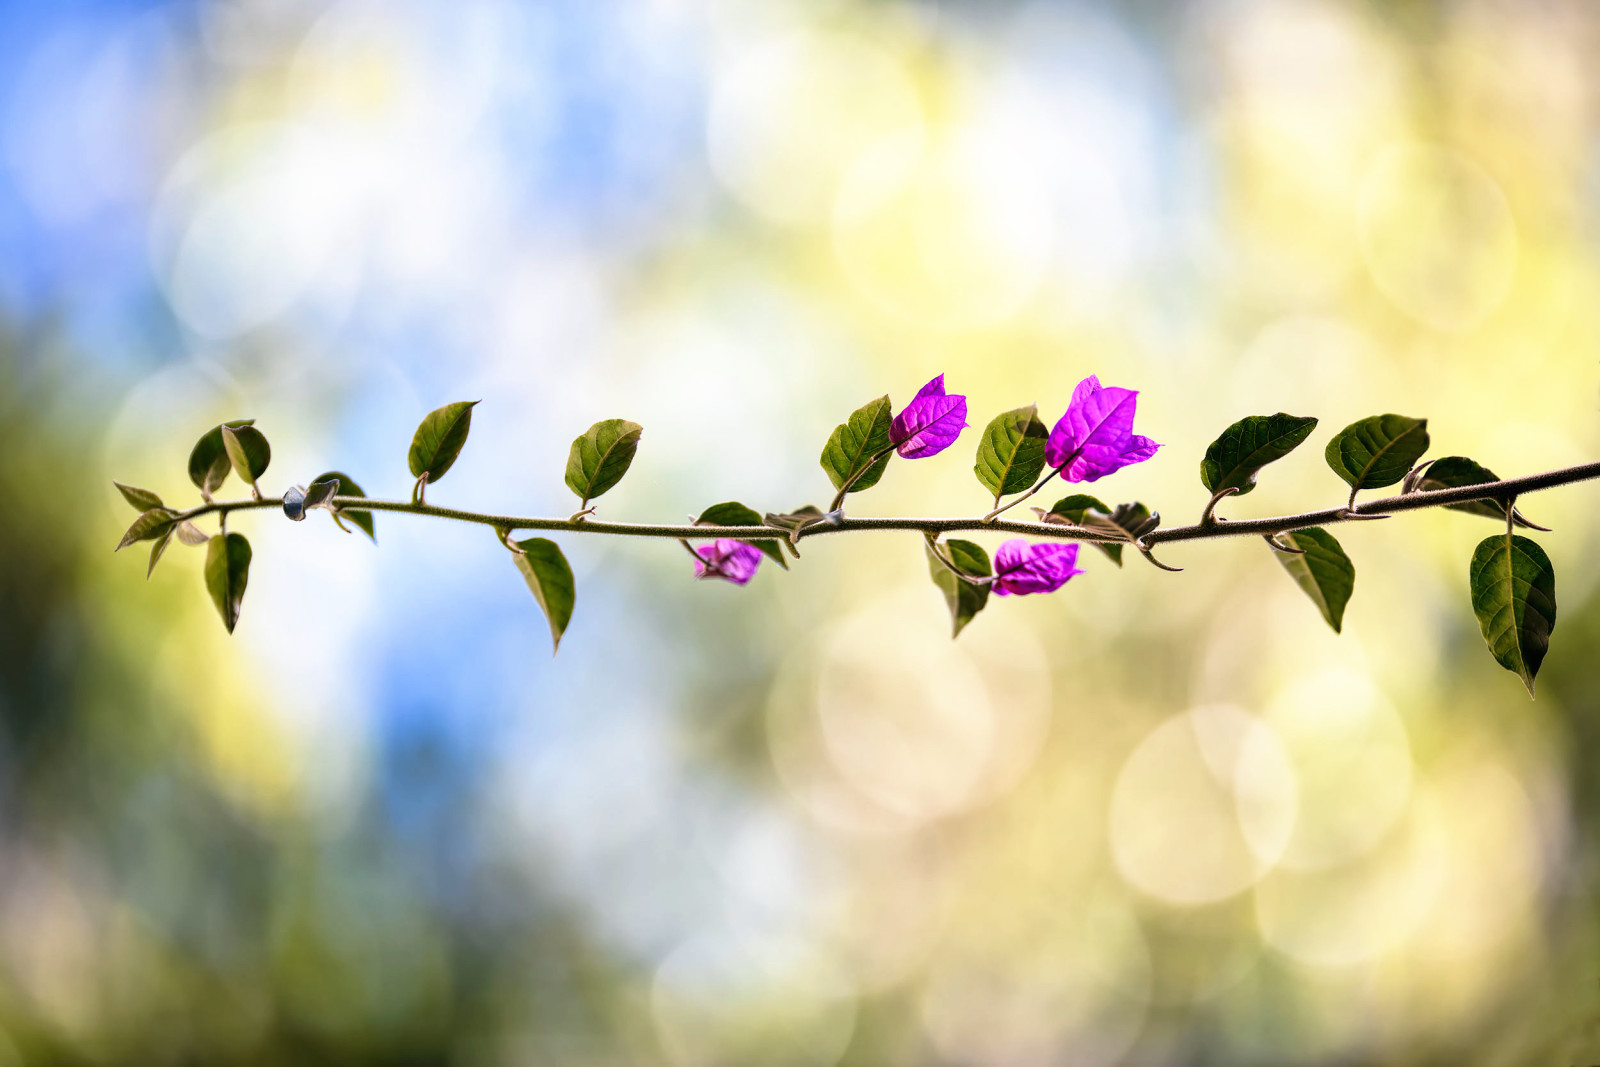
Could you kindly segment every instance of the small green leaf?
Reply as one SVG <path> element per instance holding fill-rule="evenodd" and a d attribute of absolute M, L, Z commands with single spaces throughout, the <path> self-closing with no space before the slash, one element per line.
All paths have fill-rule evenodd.
<path fill-rule="evenodd" d="M 113 483 L 127 502 L 137 511 L 141 512 L 164 507 L 162 500 L 159 496 L 151 491 L 114 481 Z"/>
<path fill-rule="evenodd" d="M 976 578 L 986 578 L 992 574 L 989 557 L 981 546 L 967 540 L 951 539 L 939 543 L 949 557 L 949 562 L 942 558 L 932 545 L 926 545 L 931 578 L 944 594 L 952 619 L 952 638 L 956 637 L 975 615 L 985 607 L 990 593 L 989 585 L 965 581 L 960 575 Z"/>
<path fill-rule="evenodd" d="M 1411 491 L 1428 491 L 1494 482 L 1500 480 L 1496 474 L 1467 457 L 1449 456 L 1435 460 L 1419 473 Z M 1448 509 L 1504 521 L 1508 506 L 1498 501 L 1486 499 L 1444 506 Z M 1514 521 L 1521 525 L 1531 525 L 1513 505 L 1511 509 Z"/>
<path fill-rule="evenodd" d="M 1074 494 L 1057 501 L 1046 513 L 1035 509 L 1041 521 L 1070 524 L 1098 530 L 1126 535 L 1126 531 L 1111 521 L 1112 509 L 1095 497 L 1085 494 Z M 1122 545 L 1094 542 L 1094 546 L 1101 551 L 1118 566 L 1122 566 Z M 1133 512 L 1129 513 L 1130 517 L 1142 522 L 1148 513 L 1146 508 L 1143 515 Z M 1136 508 L 1143 509 L 1143 505 L 1132 505 Z"/>
<path fill-rule="evenodd" d="M 516 565 L 545 614 L 552 634 L 553 652 L 558 649 L 560 640 L 570 621 L 575 602 L 575 582 L 570 566 L 556 543 L 548 539 L 535 537 L 516 543 L 518 551 L 512 554 Z"/>
<path fill-rule="evenodd" d="M 234 631 L 247 584 L 252 551 L 245 537 L 237 532 L 210 538 L 204 569 L 205 584 L 229 634 Z"/>
<path fill-rule="evenodd" d="M 347 518 L 362 530 L 376 544 L 373 514 L 369 511 L 346 508 L 333 509 L 332 513 L 336 524 L 342 518 Z M 313 484 L 336 480 L 338 487 L 336 495 L 364 497 L 365 493 L 357 483 L 347 475 L 336 471 L 321 473 Z"/>
<path fill-rule="evenodd" d="M 188 464 L 188 472 L 192 482 L 200 491 L 203 497 L 209 502 L 212 494 L 223 484 L 232 468 L 231 462 L 227 454 L 222 435 L 223 427 L 236 428 L 253 426 L 254 419 L 243 419 L 228 422 L 214 427 L 201 437 L 192 450 Z"/>
<path fill-rule="evenodd" d="M 1313 602 L 1336 633 L 1341 632 L 1343 614 L 1353 591 L 1355 572 L 1353 564 L 1336 539 L 1323 528 L 1309 527 L 1280 535 L 1281 539 L 1292 548 L 1302 550 L 1298 553 L 1274 551 L 1278 561 Z"/>
<path fill-rule="evenodd" d="M 193 547 L 208 544 L 210 537 L 189 521 L 185 521 L 178 524 L 176 528 L 177 539 L 186 546 Z"/>
<path fill-rule="evenodd" d="M 1534 693 L 1535 676 L 1546 654 L 1556 618 L 1554 567 L 1538 543 L 1521 536 L 1504 533 L 1488 537 L 1477 545 L 1470 567 L 1470 584 L 1473 606 L 1489 650 L 1498 663 L 1521 677 L 1531 697 Z"/>
<path fill-rule="evenodd" d="M 136 542 L 158 538 L 167 533 L 177 520 L 177 513 L 165 508 L 157 507 L 141 513 L 127 530 L 114 551 L 118 551 Z"/>
<path fill-rule="evenodd" d="M 1049 430 L 1038 417 L 1036 404 L 999 414 L 989 423 L 980 439 L 974 471 L 979 480 L 993 495 L 997 506 L 1001 497 L 1030 488 L 1043 469 Z"/>
<path fill-rule="evenodd" d="M 869 489 L 878 482 L 889 459 L 891 416 L 890 398 L 886 395 L 864 405 L 851 414 L 848 420 L 836 427 L 822 451 L 820 463 L 837 490 L 849 483 L 851 493 Z"/>
<path fill-rule="evenodd" d="M 334 510 L 330 502 L 337 493 L 339 488 L 339 481 L 335 478 L 315 480 L 306 488 L 303 501 L 303 507 L 308 511 L 319 507 Z"/>
<path fill-rule="evenodd" d="M 166 531 L 156 538 L 153 544 L 147 569 L 147 580 L 152 576 L 155 567 L 164 553 L 178 526 L 168 526 Z"/>
<path fill-rule="evenodd" d="M 696 520 L 696 524 L 723 526 L 760 526 L 765 525 L 761 514 L 740 503 L 731 501 L 714 505 L 704 510 Z M 784 569 L 788 569 L 788 563 L 777 540 L 763 540 L 750 542 Z"/>
<path fill-rule="evenodd" d="M 1299 417 L 1280 412 L 1271 416 L 1249 416 L 1231 425 L 1209 447 L 1201 463 L 1200 474 L 1205 488 L 1214 494 L 1225 488 L 1237 488 L 1237 495 L 1246 495 L 1255 488 L 1257 475 L 1262 467 L 1286 456 L 1306 439 L 1319 422 L 1315 417 Z"/>
<path fill-rule="evenodd" d="M 582 506 L 587 506 L 589 500 L 599 497 L 619 482 L 627 472 L 636 452 L 643 427 L 624 418 L 599 421 L 572 442 L 565 474 L 566 485 L 582 499 Z"/>
<path fill-rule="evenodd" d="M 1385 414 L 1360 420 L 1343 429 L 1330 440 L 1325 451 L 1326 463 L 1354 490 L 1386 486 L 1402 480 L 1430 445 L 1425 419 L 1416 419 L 1394 414 Z"/>
<path fill-rule="evenodd" d="M 763 516 L 763 524 L 786 532 L 791 549 L 798 559 L 798 551 L 792 547 L 797 543 L 799 533 L 805 528 L 828 521 L 828 516 L 814 505 L 806 505 L 790 513 L 768 513 Z"/>
<path fill-rule="evenodd" d="M 234 471 L 258 493 L 257 480 L 265 471 L 270 461 L 270 447 L 264 435 L 252 426 L 233 427 L 226 425 L 220 428 L 225 451 Z"/>
<path fill-rule="evenodd" d="M 421 421 L 414 435 L 408 455 L 409 468 L 413 477 L 421 478 L 425 474 L 430 485 L 442 478 L 454 463 L 466 441 L 469 433 L 473 407 L 481 401 L 448 403 L 432 411 Z"/>

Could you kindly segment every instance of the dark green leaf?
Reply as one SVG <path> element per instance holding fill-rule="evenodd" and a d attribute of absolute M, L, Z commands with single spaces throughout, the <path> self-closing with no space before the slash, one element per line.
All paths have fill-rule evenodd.
<path fill-rule="evenodd" d="M 231 421 L 213 428 L 201 437 L 192 450 L 188 465 L 188 472 L 192 482 L 209 502 L 213 492 L 223 484 L 232 467 L 223 442 L 222 427 L 239 428 L 253 425 L 253 418 Z"/>
<path fill-rule="evenodd" d="M 234 632 L 247 583 L 252 554 L 249 543 L 243 535 L 236 533 L 214 536 L 210 539 L 204 570 L 206 586 L 229 633 Z"/>
<path fill-rule="evenodd" d="M 1354 490 L 1386 486 L 1402 480 L 1430 445 L 1425 419 L 1415 419 L 1394 414 L 1386 414 L 1359 420 L 1342 430 L 1329 441 L 1325 453 L 1327 464 Z"/>
<path fill-rule="evenodd" d="M 164 553 L 176 530 L 177 526 L 169 526 L 166 531 L 156 538 L 153 544 L 147 569 L 147 580 L 153 573 L 155 567 Z"/>
<path fill-rule="evenodd" d="M 177 513 L 165 508 L 153 508 L 140 514 L 124 534 L 115 551 L 119 551 L 131 544 L 160 537 L 167 533 L 176 522 Z"/>
<path fill-rule="evenodd" d="M 333 515 L 336 524 L 342 518 L 346 518 L 363 530 L 375 544 L 375 538 L 373 514 L 369 511 L 352 509 L 347 507 L 334 510 Z M 348 475 L 335 471 L 320 474 L 315 480 L 315 484 L 336 480 L 338 487 L 336 495 L 364 497 L 364 491 Z"/>
<path fill-rule="evenodd" d="M 986 605 L 990 590 L 988 585 L 965 581 L 960 575 L 978 578 L 989 577 L 992 573 L 989 557 L 982 547 L 970 541 L 953 539 L 941 542 L 940 546 L 950 559 L 947 563 L 931 544 L 927 546 L 930 574 L 934 582 L 943 592 L 952 617 L 952 637 L 958 636 L 962 630 Z"/>
<path fill-rule="evenodd" d="M 876 485 L 888 461 L 891 446 L 890 433 L 892 419 L 890 398 L 886 395 L 870 402 L 853 412 L 847 421 L 836 427 L 822 451 L 820 462 L 835 488 L 840 489 L 849 483 L 851 492 L 858 492 Z"/>
<path fill-rule="evenodd" d="M 516 543 L 518 551 L 512 554 L 516 565 L 545 614 L 552 634 L 553 652 L 558 649 L 560 640 L 570 621 L 575 602 L 575 582 L 570 566 L 556 543 L 548 539 L 535 537 Z"/>
<path fill-rule="evenodd" d="M 1311 527 L 1280 535 L 1282 541 L 1300 553 L 1273 551 L 1278 561 L 1313 602 L 1336 633 L 1341 631 L 1343 613 L 1353 591 L 1355 572 L 1353 564 L 1336 539 L 1323 528 Z"/>
<path fill-rule="evenodd" d="M 473 407 L 481 401 L 449 403 L 432 411 L 421 421 L 414 435 L 408 455 L 409 467 L 412 475 L 419 478 L 426 474 L 429 485 L 435 483 L 442 478 L 455 461 L 468 438 Z"/>
<path fill-rule="evenodd" d="M 1413 491 L 1428 491 L 1494 482 L 1501 480 L 1493 472 L 1467 457 L 1449 456 L 1435 460 L 1420 472 L 1413 486 Z M 1447 505 L 1447 509 L 1504 521 L 1507 506 L 1498 501 L 1487 499 Z M 1514 521 L 1521 525 L 1529 525 L 1516 508 L 1512 507 Z"/>
<path fill-rule="evenodd" d="M 1127 535 L 1125 530 L 1111 521 L 1112 509 L 1095 497 L 1085 494 L 1074 494 L 1057 501 L 1047 512 L 1034 509 L 1041 521 L 1055 523 L 1063 523 Z M 1095 546 L 1120 567 L 1122 563 L 1122 545 L 1093 542 Z M 1147 514 L 1146 510 L 1144 517 L 1131 512 L 1141 523 Z M 1142 509 L 1142 505 L 1132 506 Z"/>
<path fill-rule="evenodd" d="M 127 502 L 137 511 L 141 512 L 164 507 L 161 497 L 151 491 L 114 481 L 113 483 Z"/>
<path fill-rule="evenodd" d="M 731 501 L 714 505 L 708 508 L 695 520 L 696 524 L 723 526 L 760 526 L 765 525 L 761 514 L 740 503 Z M 763 540 L 750 542 L 785 569 L 789 568 L 778 540 Z"/>
<path fill-rule="evenodd" d="M 1535 677 L 1546 653 L 1556 619 L 1555 583 L 1552 563 L 1539 545 L 1528 538 L 1507 533 L 1487 537 L 1476 547 L 1470 568 L 1470 585 L 1473 605 L 1484 639 L 1497 662 L 1521 677 L 1531 697 L 1534 692 Z"/>
<path fill-rule="evenodd" d="M 999 414 L 989 423 L 981 437 L 974 470 L 979 480 L 993 495 L 997 506 L 1001 497 L 1029 489 L 1044 468 L 1048 429 L 1038 417 L 1036 404 Z"/>
<path fill-rule="evenodd" d="M 233 427 L 224 425 L 220 430 L 226 454 L 234 471 L 255 490 L 258 478 L 265 472 L 270 460 L 270 447 L 264 435 L 252 426 Z"/>
<path fill-rule="evenodd" d="M 329 478 L 313 481 L 305 491 L 303 506 L 308 511 L 320 507 L 334 510 L 330 502 L 339 491 L 339 482 L 337 478 Z"/>
<path fill-rule="evenodd" d="M 186 546 L 193 547 L 207 544 L 210 537 L 188 520 L 177 524 L 176 531 L 177 539 Z"/>
<path fill-rule="evenodd" d="M 565 474 L 565 482 L 586 506 L 589 500 L 597 498 L 617 484 L 627 472 L 636 452 L 643 427 L 624 418 L 599 421 L 572 442 Z"/>
<path fill-rule="evenodd" d="M 1271 416 L 1250 416 L 1231 425 L 1209 447 L 1202 461 L 1200 471 L 1203 484 L 1213 494 L 1227 487 L 1237 488 L 1237 495 L 1246 495 L 1256 487 L 1256 475 L 1262 467 L 1287 455 L 1306 439 L 1319 422 L 1315 417 L 1297 417 L 1281 412 Z"/>

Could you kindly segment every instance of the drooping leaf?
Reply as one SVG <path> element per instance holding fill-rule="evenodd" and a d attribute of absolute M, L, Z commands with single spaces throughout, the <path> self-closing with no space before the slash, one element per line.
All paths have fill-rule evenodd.
<path fill-rule="evenodd" d="M 836 490 L 849 483 L 851 492 L 863 491 L 877 484 L 888 461 L 891 444 L 890 430 L 892 421 L 890 398 L 886 395 L 864 405 L 851 414 L 848 420 L 835 428 L 822 451 L 820 463 Z"/>
<path fill-rule="evenodd" d="M 185 521 L 178 524 L 176 528 L 176 537 L 183 544 L 190 547 L 196 547 L 207 544 L 210 537 L 189 521 Z"/>
<path fill-rule="evenodd" d="M 1336 539 L 1321 527 L 1309 527 L 1280 535 L 1282 541 L 1300 553 L 1273 551 L 1278 561 L 1313 602 L 1336 633 L 1341 631 L 1343 614 L 1352 593 L 1355 574 L 1353 564 Z"/>
<path fill-rule="evenodd" d="M 741 503 L 731 501 L 713 505 L 704 510 L 696 520 L 696 524 L 723 526 L 760 526 L 765 525 L 762 515 Z M 784 569 L 788 569 L 787 561 L 777 539 L 750 542 Z"/>
<path fill-rule="evenodd" d="M 437 483 L 453 465 L 468 437 L 473 409 L 480 401 L 453 402 L 437 408 L 424 417 L 414 435 L 408 455 L 409 468 L 413 477 L 420 478 L 426 473 L 428 485 Z"/>
<path fill-rule="evenodd" d="M 142 512 L 127 530 L 116 547 L 115 552 L 136 542 L 158 538 L 166 534 L 177 521 L 177 513 L 169 509 L 159 507 Z"/>
<path fill-rule="evenodd" d="M 113 483 L 127 502 L 137 511 L 141 512 L 164 507 L 161 497 L 151 491 L 114 481 Z"/>
<path fill-rule="evenodd" d="M 1413 484 L 1413 491 L 1428 491 L 1495 482 L 1500 480 L 1496 474 L 1467 457 L 1447 456 L 1433 461 L 1421 471 Z M 1495 500 L 1486 499 L 1444 506 L 1448 509 L 1504 521 L 1507 505 Z M 1519 525 L 1531 525 L 1513 505 L 1512 518 Z"/>
<path fill-rule="evenodd" d="M 997 506 L 1001 497 L 1029 489 L 1045 467 L 1045 448 L 1049 435 L 1048 427 L 1039 419 L 1036 404 L 999 414 L 989 423 L 980 439 L 974 471 L 979 481 L 993 495 Z"/>
<path fill-rule="evenodd" d="M 341 518 L 346 518 L 360 528 L 375 543 L 375 533 L 373 512 L 345 507 L 331 510 L 337 524 Z M 337 483 L 337 496 L 347 496 L 364 497 L 365 493 L 357 483 L 346 474 L 334 470 L 318 475 L 313 484 L 333 481 Z"/>
<path fill-rule="evenodd" d="M 596 423 L 572 442 L 564 480 L 569 488 L 581 498 L 584 506 L 616 485 L 627 472 L 636 452 L 642 431 L 642 425 L 623 419 L 609 419 Z"/>
<path fill-rule="evenodd" d="M 177 528 L 176 525 L 167 527 L 165 532 L 156 538 L 153 542 L 147 570 L 147 580 L 152 576 L 155 567 L 164 553 L 167 546 L 173 537 Z"/>
<path fill-rule="evenodd" d="M 806 505 L 789 513 L 768 513 L 763 516 L 763 524 L 784 531 L 788 534 L 788 543 L 792 546 L 797 542 L 800 531 L 814 525 L 830 522 L 838 513 L 825 513 L 813 505 Z"/>
<path fill-rule="evenodd" d="M 1114 531 L 1126 535 L 1126 531 L 1111 521 L 1113 509 L 1089 494 L 1074 494 L 1057 501 L 1047 512 L 1034 509 L 1041 521 L 1049 523 L 1064 523 L 1107 532 Z M 1094 546 L 1106 555 L 1118 566 L 1122 565 L 1122 544 L 1093 542 Z"/>
<path fill-rule="evenodd" d="M 267 468 L 270 461 L 270 447 L 264 435 L 253 426 L 236 427 L 225 425 L 220 430 L 226 454 L 234 471 L 258 493 L 256 482 Z"/>
<path fill-rule="evenodd" d="M 1394 414 L 1384 414 L 1359 420 L 1343 429 L 1330 440 L 1325 450 L 1325 458 L 1329 466 L 1354 490 L 1386 486 L 1402 480 L 1429 447 L 1426 419 L 1416 419 Z"/>
<path fill-rule="evenodd" d="M 229 634 L 234 631 L 248 580 L 248 572 L 252 557 L 251 547 L 243 535 L 235 533 L 210 537 L 204 569 L 205 584 Z"/>
<path fill-rule="evenodd" d="M 1237 495 L 1246 495 L 1255 488 L 1257 474 L 1264 466 L 1286 456 L 1306 439 L 1319 422 L 1315 417 L 1299 417 L 1280 412 L 1271 416 L 1249 416 L 1231 425 L 1209 446 L 1201 464 L 1200 472 L 1202 483 L 1213 494 L 1229 486 L 1237 489 Z"/>
<path fill-rule="evenodd" d="M 188 463 L 188 475 L 207 501 L 223 483 L 233 467 L 225 448 L 222 433 L 224 427 L 236 429 L 253 425 L 254 419 L 231 420 L 213 428 L 201 437 L 192 450 Z"/>
<path fill-rule="evenodd" d="M 535 537 L 516 543 L 518 551 L 512 554 L 516 565 L 545 614 L 552 634 L 553 652 L 558 650 L 560 640 L 570 621 L 575 602 L 575 582 L 571 568 L 556 543 L 548 539 Z"/>
<path fill-rule="evenodd" d="M 1555 581 L 1550 559 L 1536 542 L 1522 536 L 1503 533 L 1487 537 L 1476 547 L 1470 567 L 1470 585 L 1473 605 L 1487 646 L 1498 663 L 1521 677 L 1531 697 L 1534 693 L 1535 678 L 1547 651 L 1556 618 Z"/>
<path fill-rule="evenodd" d="M 931 578 L 943 593 L 951 614 L 953 639 L 985 607 L 990 593 L 989 585 L 965 581 L 960 575 L 976 578 L 988 578 L 992 573 L 989 557 L 981 546 L 967 540 L 949 539 L 940 543 L 940 547 L 948 554 L 949 562 L 942 558 L 932 545 L 926 545 Z"/>

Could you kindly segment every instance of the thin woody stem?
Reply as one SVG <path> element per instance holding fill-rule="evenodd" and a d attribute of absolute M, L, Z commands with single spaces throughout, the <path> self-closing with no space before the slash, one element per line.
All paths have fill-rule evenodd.
<path fill-rule="evenodd" d="M 895 450 L 892 445 L 876 454 L 850 477 L 839 489 L 828 509 L 830 513 L 836 511 L 842 506 L 846 496 L 851 492 L 856 483 L 882 459 Z"/>
<path fill-rule="evenodd" d="M 1062 468 L 1052 468 L 1051 473 L 1042 479 L 1027 492 L 1008 503 L 998 507 L 983 516 L 986 523 L 991 523 L 1000 515 L 1033 496 L 1055 477 L 1059 474 Z"/>

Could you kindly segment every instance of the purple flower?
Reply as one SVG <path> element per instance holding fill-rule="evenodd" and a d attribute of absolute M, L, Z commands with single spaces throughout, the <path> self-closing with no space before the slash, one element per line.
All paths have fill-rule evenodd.
<path fill-rule="evenodd" d="M 703 561 L 696 564 L 696 578 L 721 578 L 741 586 L 747 584 L 756 572 L 762 557 L 762 552 L 755 545 L 732 539 L 718 539 L 708 544 L 696 547 L 695 552 Z"/>
<path fill-rule="evenodd" d="M 1096 376 L 1091 375 L 1079 384 L 1065 413 L 1052 430 L 1046 446 L 1046 461 L 1051 468 L 1060 469 L 1065 480 L 1072 482 L 1094 481 L 1125 466 L 1149 459 L 1160 446 L 1149 438 L 1131 433 L 1138 391 L 1114 387 L 1102 387 Z"/>
<path fill-rule="evenodd" d="M 921 389 L 907 406 L 892 420 L 890 438 L 900 456 L 907 459 L 932 457 L 953 444 L 966 424 L 967 400 L 964 395 L 945 395 L 944 374 L 940 374 Z"/>
<path fill-rule="evenodd" d="M 1004 542 L 995 552 L 993 592 L 998 595 L 1022 595 L 1053 592 L 1074 576 L 1085 572 L 1075 566 L 1080 546 L 1076 543 L 1035 543 L 1019 538 Z"/>

